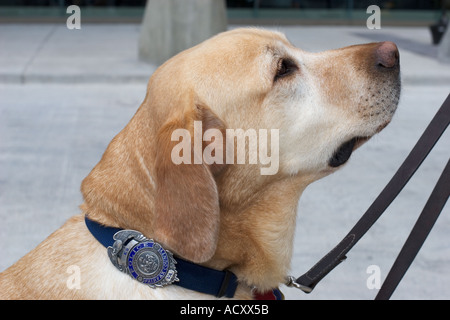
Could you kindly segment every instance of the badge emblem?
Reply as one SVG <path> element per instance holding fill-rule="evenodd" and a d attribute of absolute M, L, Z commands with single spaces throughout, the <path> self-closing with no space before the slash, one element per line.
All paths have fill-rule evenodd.
<path fill-rule="evenodd" d="M 121 271 L 128 274 L 136 280 L 153 288 L 163 287 L 179 280 L 177 277 L 177 271 L 175 266 L 176 262 L 171 252 L 165 249 L 158 243 L 151 239 L 148 239 L 139 232 L 132 230 L 121 230 L 114 235 L 114 245 L 107 248 L 109 258 L 115 267 Z"/>

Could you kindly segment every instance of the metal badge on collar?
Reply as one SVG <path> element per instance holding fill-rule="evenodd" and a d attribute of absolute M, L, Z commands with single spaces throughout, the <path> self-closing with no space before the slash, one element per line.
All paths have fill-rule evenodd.
<path fill-rule="evenodd" d="M 109 258 L 115 267 L 121 271 L 128 274 L 138 281 L 151 287 L 152 288 L 163 287 L 179 280 L 177 277 L 177 271 L 175 266 L 176 262 L 171 252 L 165 249 L 158 243 L 145 237 L 139 232 L 132 230 L 122 230 L 114 234 L 114 242 L 113 247 L 109 246 L 107 249 Z"/>

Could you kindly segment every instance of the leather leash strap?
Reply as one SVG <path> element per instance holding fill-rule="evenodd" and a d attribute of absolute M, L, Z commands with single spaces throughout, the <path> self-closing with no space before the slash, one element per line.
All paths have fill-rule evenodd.
<path fill-rule="evenodd" d="M 296 279 L 294 285 L 307 293 L 311 292 L 318 282 L 339 264 L 346 259 L 346 255 L 349 251 L 371 227 L 393 201 L 417 170 L 446 129 L 450 122 L 450 95 L 449 95 L 401 166 L 386 186 L 361 218 L 341 242 L 308 271 L 303 275 Z M 386 280 L 389 285 L 386 289 L 381 289 L 377 298 L 389 298 L 411 263 L 427 236 L 444 205 L 448 197 L 449 164 L 442 175 L 413 230 L 397 260 L 391 272 Z M 404 260 L 404 255 L 408 255 L 408 260 Z"/>
<path fill-rule="evenodd" d="M 377 295 L 375 300 L 388 300 L 401 280 L 416 256 L 426 239 L 443 208 L 450 194 L 450 161 L 449 161 L 431 194 L 423 210 L 406 241 Z"/>

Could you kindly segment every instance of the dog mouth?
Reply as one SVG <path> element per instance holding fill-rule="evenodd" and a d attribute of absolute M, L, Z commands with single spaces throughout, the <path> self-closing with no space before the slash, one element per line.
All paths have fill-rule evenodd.
<path fill-rule="evenodd" d="M 364 143 L 371 138 L 369 137 L 356 137 L 352 139 L 343 143 L 335 152 L 331 158 L 329 159 L 328 164 L 331 167 L 336 168 L 344 164 L 348 161 L 354 150 L 355 150 Z"/>

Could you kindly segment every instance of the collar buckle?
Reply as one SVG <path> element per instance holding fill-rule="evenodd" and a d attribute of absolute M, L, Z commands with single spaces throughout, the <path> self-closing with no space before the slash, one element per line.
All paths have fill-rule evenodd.
<path fill-rule="evenodd" d="M 136 280 L 153 288 L 163 287 L 171 284 L 176 281 L 180 281 L 177 277 L 176 261 L 170 251 L 164 249 L 162 245 L 152 239 L 148 239 L 138 231 L 130 230 L 121 230 L 114 234 L 113 238 L 115 241 L 112 247 L 110 245 L 107 249 L 108 255 L 113 265 L 120 271 L 128 274 Z"/>

